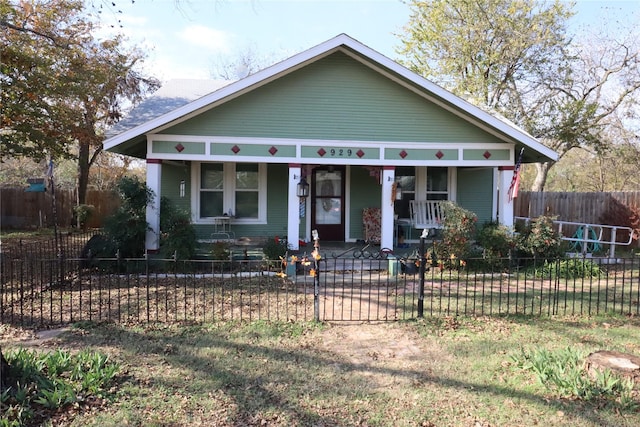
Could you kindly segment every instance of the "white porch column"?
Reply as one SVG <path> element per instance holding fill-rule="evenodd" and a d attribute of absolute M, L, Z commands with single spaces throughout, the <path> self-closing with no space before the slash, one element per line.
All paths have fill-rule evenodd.
<path fill-rule="evenodd" d="M 509 190 L 512 180 L 515 168 L 512 166 L 506 166 L 504 167 L 499 167 L 498 180 L 499 178 L 498 194 L 499 198 L 498 209 L 498 215 L 499 223 L 513 229 L 514 223 L 514 201 L 509 199 Z"/>
<path fill-rule="evenodd" d="M 393 248 L 394 236 L 394 200 L 392 200 L 392 191 L 395 178 L 395 167 L 391 166 L 384 166 L 382 171 L 381 212 L 381 248 Z"/>
<path fill-rule="evenodd" d="M 153 253 L 159 251 L 160 223 L 160 208 L 161 184 L 162 160 L 156 159 L 146 159 L 146 185 L 153 191 L 154 197 L 150 204 L 146 208 L 146 220 L 150 228 L 146 233 L 145 247 L 148 252 Z"/>
<path fill-rule="evenodd" d="M 288 196 L 288 207 L 287 236 L 289 248 L 295 250 L 299 250 L 299 235 L 300 213 L 300 201 L 297 195 L 297 185 L 300 181 L 301 177 L 301 164 L 290 164 L 289 167 Z"/>

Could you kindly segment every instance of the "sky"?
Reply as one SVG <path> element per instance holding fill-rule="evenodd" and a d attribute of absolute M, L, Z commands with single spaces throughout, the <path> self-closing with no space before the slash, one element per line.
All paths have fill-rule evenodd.
<path fill-rule="evenodd" d="M 106 25 L 106 32 L 119 30 L 133 43 L 147 51 L 146 71 L 163 81 L 176 78 L 211 78 L 216 64 L 229 62 L 241 52 L 254 51 L 259 60 L 275 62 L 319 44 L 343 32 L 391 59 L 398 59 L 395 49 L 399 46 L 399 36 L 410 15 L 410 7 L 400 0 L 288 0 L 134 0 L 114 0 L 115 8 L 107 7 L 111 0 L 92 0 L 93 7 L 103 6 L 101 16 Z M 640 23 L 640 0 L 609 1 L 605 0 L 577 0 L 574 9 L 578 13 L 570 22 L 574 29 L 588 31 L 605 17 L 615 31 L 616 18 Z"/>

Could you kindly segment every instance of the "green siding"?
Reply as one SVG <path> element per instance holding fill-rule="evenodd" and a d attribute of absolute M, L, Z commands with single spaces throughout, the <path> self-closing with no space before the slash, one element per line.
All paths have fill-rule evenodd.
<path fill-rule="evenodd" d="M 497 138 L 474 126 L 365 66 L 341 52 L 337 52 L 193 118 L 164 130 L 165 134 L 214 135 L 284 138 L 386 141 L 470 142 L 497 142 Z"/>
<path fill-rule="evenodd" d="M 473 212 L 477 215 L 479 224 L 492 220 L 493 202 L 493 169 L 489 168 L 484 169 L 472 168 L 459 168 L 457 180 L 458 184 L 457 193 L 457 203 L 462 207 Z"/>
<path fill-rule="evenodd" d="M 385 159 L 394 161 L 399 160 L 409 161 L 416 160 L 424 161 L 425 160 L 458 160 L 458 149 L 447 149 L 443 150 L 437 149 L 413 149 L 391 148 L 385 149 Z M 438 159 L 438 153 L 442 156 Z"/>
<path fill-rule="evenodd" d="M 296 157 L 296 147 L 289 145 L 274 145 L 275 150 L 273 154 L 268 151 L 273 147 L 269 145 L 251 144 L 240 144 L 218 143 L 211 143 L 210 146 L 211 155 L 228 155 L 251 156 L 263 157 L 270 156 L 274 158 L 283 157 Z"/>
<path fill-rule="evenodd" d="M 152 152 L 155 153 L 184 154 L 200 155 L 205 154 L 205 143 L 201 142 L 186 142 L 164 141 L 154 141 L 152 144 Z"/>
<path fill-rule="evenodd" d="M 510 149 L 465 149 L 463 153 L 463 159 L 468 161 L 471 160 L 493 160 L 491 161 L 500 160 L 510 160 Z"/>
<path fill-rule="evenodd" d="M 371 207 L 380 207 L 381 193 L 381 187 L 375 178 L 370 175 L 368 170 L 362 167 L 356 166 L 351 167 L 351 184 L 349 189 L 350 197 L 350 208 L 349 217 L 350 221 L 349 236 L 356 239 L 364 239 L 364 232 L 362 218 L 362 212 L 364 208 Z"/>
<path fill-rule="evenodd" d="M 186 162 L 184 166 L 178 166 L 166 163 L 162 165 L 161 190 L 161 197 L 165 197 L 169 199 L 173 205 L 182 210 L 190 213 L 191 186 L 190 173 L 190 164 Z M 183 179 L 185 182 L 185 196 L 180 198 L 180 183 Z"/>

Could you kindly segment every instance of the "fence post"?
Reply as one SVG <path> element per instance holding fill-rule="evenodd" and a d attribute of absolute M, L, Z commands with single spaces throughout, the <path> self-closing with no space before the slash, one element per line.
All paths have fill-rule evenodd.
<path fill-rule="evenodd" d="M 425 247 L 425 240 L 427 236 L 427 229 L 424 229 L 420 237 L 419 250 L 420 259 L 419 272 L 419 289 L 417 313 L 417 317 L 420 318 L 424 317 L 424 281 L 426 260 Z"/>
<path fill-rule="evenodd" d="M 312 232 L 314 243 L 314 251 L 312 252 L 312 256 L 314 260 L 314 267 L 315 271 L 314 282 L 314 321 L 319 322 L 320 320 L 319 294 L 320 278 L 320 263 L 319 242 L 319 238 L 317 230 L 312 230 Z"/>

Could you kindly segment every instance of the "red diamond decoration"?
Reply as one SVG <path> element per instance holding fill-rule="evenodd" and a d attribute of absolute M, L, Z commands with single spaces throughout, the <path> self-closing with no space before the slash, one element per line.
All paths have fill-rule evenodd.
<path fill-rule="evenodd" d="M 178 143 L 175 147 L 175 148 L 178 152 L 182 152 L 185 148 L 182 144 Z"/>
<path fill-rule="evenodd" d="M 268 150 L 271 155 L 275 155 L 277 152 L 278 151 L 276 147 L 272 146 L 270 146 L 272 147 Z"/>
<path fill-rule="evenodd" d="M 487 159 L 489 159 L 491 157 L 491 153 L 489 151 L 485 151 L 483 154 L 483 156 Z"/>
<path fill-rule="evenodd" d="M 402 159 L 403 159 L 409 154 L 404 150 L 402 150 L 399 154 Z"/>
<path fill-rule="evenodd" d="M 325 152 L 324 148 L 320 148 L 317 152 L 317 154 L 318 154 L 322 157 L 326 154 L 326 150 Z"/>
<path fill-rule="evenodd" d="M 363 150 L 359 149 L 356 153 L 356 155 L 360 158 L 362 158 L 365 154 L 365 152 Z"/>
<path fill-rule="evenodd" d="M 235 154 L 237 154 L 240 150 L 240 148 L 236 145 L 234 145 L 231 149 L 231 151 Z"/>
<path fill-rule="evenodd" d="M 444 158 L 444 154 L 443 152 L 439 150 L 435 155 L 438 159 L 442 159 L 443 156 Z"/>

